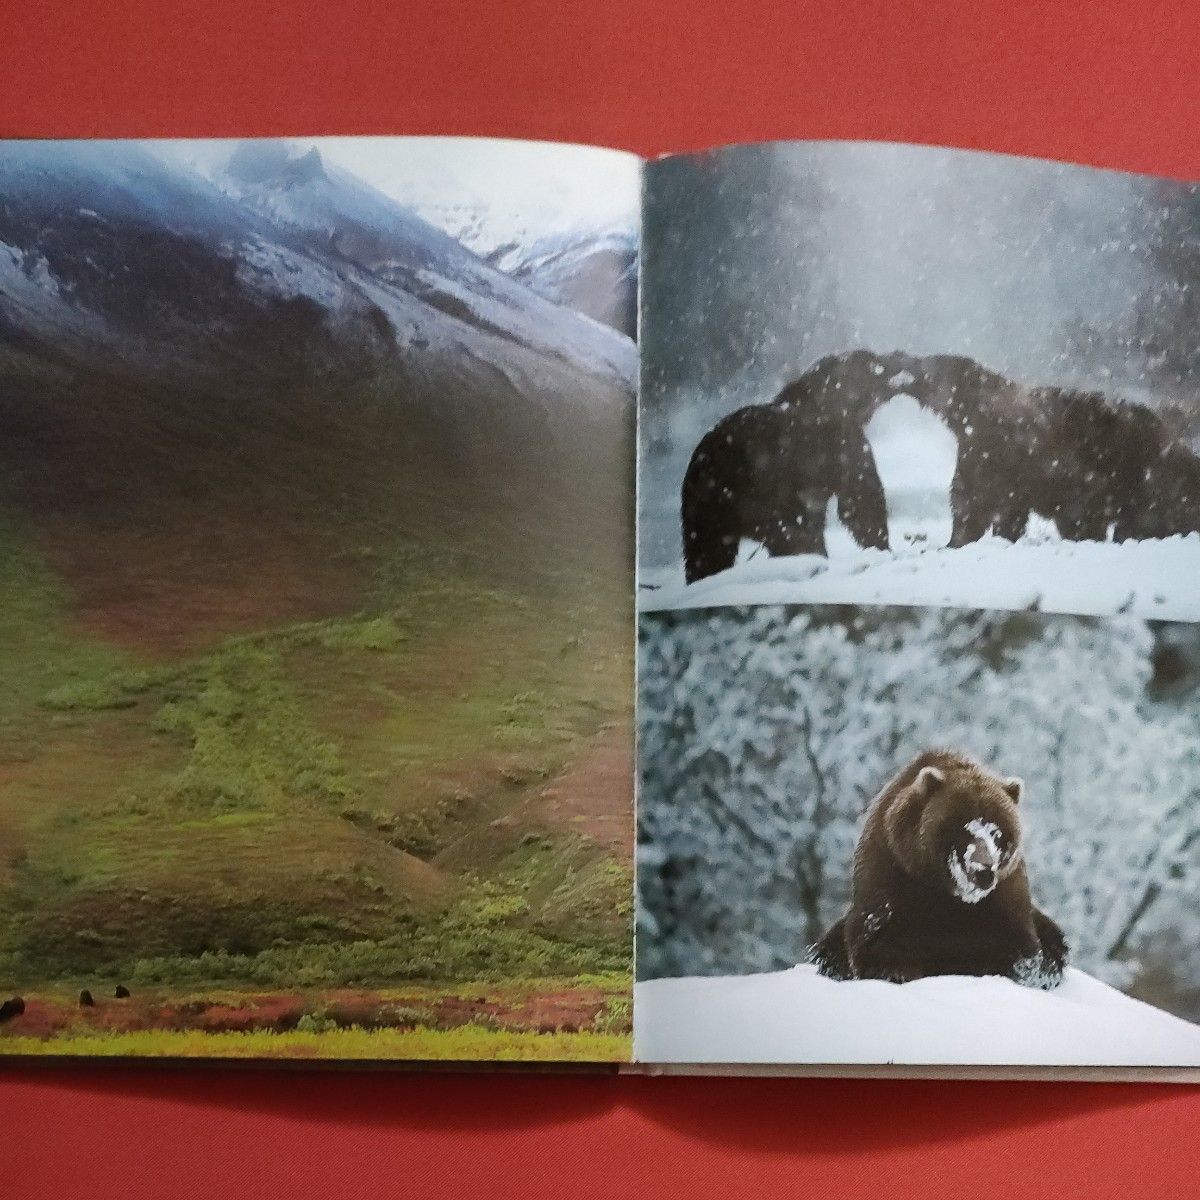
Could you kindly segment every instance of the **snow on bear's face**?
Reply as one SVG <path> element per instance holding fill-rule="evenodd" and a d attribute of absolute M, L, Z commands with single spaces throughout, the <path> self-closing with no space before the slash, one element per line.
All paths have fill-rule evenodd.
<path fill-rule="evenodd" d="M 921 844 L 929 869 L 935 871 L 942 885 L 963 904 L 975 905 L 988 896 L 1021 862 L 1020 826 L 1017 805 L 1023 785 L 1019 779 L 1002 779 L 978 772 L 959 774 L 927 766 L 917 783 L 927 789 L 928 797 L 921 821 Z"/>
<path fill-rule="evenodd" d="M 1005 846 L 1006 840 L 1002 830 L 992 822 L 977 817 L 967 821 L 947 856 L 947 865 L 953 885 L 954 894 L 966 904 L 978 903 L 993 891 L 1000 881 L 1006 862 L 1012 858 Z"/>

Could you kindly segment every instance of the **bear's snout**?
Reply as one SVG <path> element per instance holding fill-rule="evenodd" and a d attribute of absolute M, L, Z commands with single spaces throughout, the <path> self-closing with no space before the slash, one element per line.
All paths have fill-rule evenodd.
<path fill-rule="evenodd" d="M 994 868 L 990 866 L 977 866 L 973 864 L 968 864 L 968 870 L 974 883 L 979 887 L 989 891 L 995 887 L 996 881 L 996 873 Z"/>
<path fill-rule="evenodd" d="M 967 825 L 965 832 L 969 835 L 969 839 L 959 852 L 951 851 L 948 863 L 954 894 L 966 904 L 977 904 L 995 889 L 999 881 L 1002 856 L 999 841 L 999 831 L 989 822 L 974 820 Z"/>

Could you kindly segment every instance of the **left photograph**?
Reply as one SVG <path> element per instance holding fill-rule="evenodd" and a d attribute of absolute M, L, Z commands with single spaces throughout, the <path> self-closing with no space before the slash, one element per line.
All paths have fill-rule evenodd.
<path fill-rule="evenodd" d="M 580 147 L 478 140 L 340 138 L 228 142 L 0 142 L 0 932 L 0 1054 L 621 1062 L 631 1051 L 633 771 L 633 522 L 639 161 L 631 155 Z"/>

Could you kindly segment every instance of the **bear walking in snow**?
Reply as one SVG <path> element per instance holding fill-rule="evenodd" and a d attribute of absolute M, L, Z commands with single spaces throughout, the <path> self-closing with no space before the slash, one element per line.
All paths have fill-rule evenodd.
<path fill-rule="evenodd" d="M 850 908 L 813 949 L 812 960 L 823 974 L 834 979 L 875 979 L 903 982 L 934 975 L 998 975 L 1047 989 L 1060 983 L 1069 950 L 1060 928 L 1032 904 L 1022 849 L 1018 806 L 1022 791 L 1020 779 L 999 777 L 964 755 L 947 751 L 926 751 L 888 783 L 873 802 L 855 852 Z"/>
<path fill-rule="evenodd" d="M 703 437 L 690 458 L 681 493 L 681 523 L 686 580 L 690 583 L 733 566 L 742 537 L 759 542 L 769 555 L 824 554 L 826 513 L 829 500 L 836 495 L 839 517 L 860 546 L 887 549 L 887 502 L 864 427 L 876 406 L 891 395 L 887 381 L 899 369 L 889 356 L 857 351 L 824 359 L 787 387 L 769 404 L 743 407 L 722 420 Z"/>

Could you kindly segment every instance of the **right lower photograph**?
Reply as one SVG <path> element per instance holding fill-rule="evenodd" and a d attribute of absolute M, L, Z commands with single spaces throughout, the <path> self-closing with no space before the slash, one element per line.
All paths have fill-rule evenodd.
<path fill-rule="evenodd" d="M 1200 627 L 1190 624 L 1014 611 L 811 605 L 736 607 L 643 613 L 639 620 L 639 745 L 636 1059 L 663 1064 L 798 1064 L 1182 1067 L 1200 1066 L 1200 951 L 1193 936 L 1200 880 Z"/>

